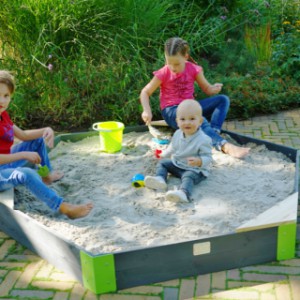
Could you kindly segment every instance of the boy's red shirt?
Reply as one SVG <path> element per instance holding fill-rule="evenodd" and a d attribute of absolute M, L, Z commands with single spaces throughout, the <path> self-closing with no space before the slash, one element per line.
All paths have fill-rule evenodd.
<path fill-rule="evenodd" d="M 9 154 L 14 141 L 14 136 L 13 123 L 9 116 L 9 114 L 5 111 L 1 114 L 0 125 L 0 154 Z"/>

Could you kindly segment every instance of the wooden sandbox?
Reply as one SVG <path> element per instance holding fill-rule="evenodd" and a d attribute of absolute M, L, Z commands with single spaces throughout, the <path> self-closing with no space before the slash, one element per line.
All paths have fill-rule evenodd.
<path fill-rule="evenodd" d="M 90 253 L 67 240 L 58 233 L 51 230 L 22 212 L 14 209 L 14 196 L 13 189 L 0 193 L 0 229 L 14 239 L 78 281 L 85 287 L 96 294 L 101 294 L 141 285 L 214 272 L 274 261 L 294 258 L 295 252 L 298 199 L 298 150 L 226 131 L 224 132 L 240 144 L 254 143 L 258 145 L 264 145 L 270 150 L 282 153 L 295 163 L 295 181 L 293 193 L 288 197 L 238 228 L 230 234 L 154 247 L 147 247 L 131 251 L 124 251 L 113 253 L 100 253 L 96 255 Z M 56 144 L 60 141 L 78 141 L 88 136 L 95 135 L 95 132 L 78 133 L 61 135 L 56 138 Z M 148 130 L 144 125 L 139 127 L 126 128 L 124 132 Z"/>

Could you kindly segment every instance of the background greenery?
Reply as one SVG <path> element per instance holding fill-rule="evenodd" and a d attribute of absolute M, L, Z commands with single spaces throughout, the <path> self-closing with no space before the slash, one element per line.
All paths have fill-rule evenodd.
<path fill-rule="evenodd" d="M 230 96 L 231 106 L 228 118 L 246 118 L 254 115 L 273 112 L 298 106 L 300 102 L 300 9 L 298 0 L 247 1 L 239 0 L 200 0 L 196 1 L 186 0 L 51 0 L 1 0 L 0 17 L 0 68 L 12 71 L 16 77 L 17 89 L 10 110 L 18 124 L 27 128 L 48 125 L 58 130 L 89 129 L 94 122 L 109 120 L 121 120 L 127 125 L 141 124 L 139 97 L 140 91 L 152 77 L 152 72 L 164 65 L 163 44 L 168 37 L 179 36 L 189 41 L 192 57 L 204 68 L 206 77 L 211 83 L 218 82 L 225 83 L 223 92 Z M 155 119 L 161 119 L 158 102 L 158 92 L 151 99 Z M 197 99 L 205 96 L 200 90 L 196 89 Z"/>

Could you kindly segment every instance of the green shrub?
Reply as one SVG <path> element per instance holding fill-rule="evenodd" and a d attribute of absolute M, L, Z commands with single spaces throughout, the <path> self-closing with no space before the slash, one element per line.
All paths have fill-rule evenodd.
<path fill-rule="evenodd" d="M 237 74 L 233 74 L 229 77 L 223 78 L 222 82 L 224 83 L 224 93 L 230 96 L 231 102 L 230 110 L 227 118 L 248 118 L 257 115 L 273 113 L 283 110 L 290 109 L 294 107 L 298 107 L 300 103 L 300 87 L 294 79 L 290 78 L 284 80 L 280 78 L 276 78 L 265 75 L 261 76 L 260 74 L 244 76 L 242 77 Z"/>
<path fill-rule="evenodd" d="M 257 67 L 268 69 L 263 64 L 257 66 L 257 54 L 250 51 L 246 46 L 244 36 L 244 26 L 260 26 L 269 20 L 270 9 L 264 5 L 265 1 L 232 1 L 212 0 L 208 1 L 170 0 L 23 0 L 2 0 L 0 15 L 0 68 L 13 71 L 17 80 L 17 89 L 10 110 L 20 126 L 33 127 L 50 125 L 60 130 L 88 129 L 95 121 L 114 120 L 121 120 L 127 125 L 141 123 L 139 97 L 140 91 L 152 77 L 152 72 L 164 65 L 163 44 L 168 37 L 179 36 L 187 40 L 191 47 L 193 57 L 204 67 L 207 78 L 212 82 L 224 82 L 224 90 L 233 100 L 230 112 L 231 116 L 249 116 L 254 113 L 266 112 L 272 108 L 276 110 L 285 106 L 278 99 L 284 95 L 288 104 L 297 103 L 295 82 L 292 78 L 292 72 L 298 78 L 298 49 L 296 45 L 296 35 L 292 36 L 292 41 L 287 40 L 288 36 L 276 35 L 272 27 L 274 43 L 272 69 L 265 73 L 266 78 L 280 76 L 285 78 L 284 83 L 294 92 L 280 91 L 275 95 L 271 92 L 273 88 L 267 79 L 255 80 L 257 85 L 264 84 L 264 90 L 259 92 L 268 98 L 263 105 L 258 101 L 252 104 L 253 98 L 260 99 L 259 94 L 252 95 L 259 87 L 252 86 L 251 93 L 244 92 L 249 88 L 247 76 L 257 76 Z M 151 98 L 152 107 L 155 118 L 161 118 L 158 101 L 158 91 Z M 283 49 L 282 43 L 294 49 L 295 56 L 288 56 L 288 49 Z M 197 89 L 198 95 L 205 96 Z M 273 106 L 269 101 L 276 102 Z M 273 3 L 281 4 L 277 0 Z"/>

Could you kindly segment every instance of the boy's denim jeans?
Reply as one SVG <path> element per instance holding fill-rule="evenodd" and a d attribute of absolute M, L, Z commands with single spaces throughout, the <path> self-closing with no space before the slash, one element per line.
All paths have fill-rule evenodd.
<path fill-rule="evenodd" d="M 204 179 L 207 178 L 201 173 L 197 173 L 193 171 L 181 169 L 174 165 L 171 159 L 163 158 L 165 159 L 162 159 L 158 162 L 156 172 L 156 176 L 160 176 L 164 178 L 166 182 L 168 173 L 170 173 L 176 177 L 180 178 L 181 179 L 181 183 L 180 188 L 182 190 L 186 193 L 188 199 L 190 200 L 191 195 L 193 187 Z"/>
<path fill-rule="evenodd" d="M 219 133 L 225 120 L 230 105 L 230 101 L 228 97 L 224 95 L 217 95 L 212 97 L 198 101 L 202 107 L 204 119 L 201 128 L 212 140 L 212 144 L 216 149 L 220 150 L 221 148 L 227 141 L 220 136 Z M 170 106 L 162 110 L 162 116 L 169 126 L 175 129 L 179 129 L 176 122 L 176 116 L 177 106 Z M 210 122 L 207 121 L 210 120 Z"/>
<path fill-rule="evenodd" d="M 16 187 L 18 185 L 22 184 L 28 188 L 34 196 L 45 203 L 48 207 L 54 211 L 58 210 L 63 200 L 61 197 L 56 194 L 56 192 L 49 188 L 42 180 L 35 170 L 23 166 L 27 164 L 27 160 L 22 160 L 11 163 L 0 165 L 0 192 L 5 190 Z M 26 142 L 23 142 L 13 147 L 11 152 L 14 153 L 22 151 L 31 151 L 38 152 L 42 159 L 42 165 L 46 164 L 51 171 L 51 167 L 47 152 L 46 146 L 42 138 Z"/>
<path fill-rule="evenodd" d="M 42 137 L 37 139 L 29 141 L 25 141 L 15 145 L 11 148 L 11 153 L 15 153 L 25 151 L 33 152 L 37 152 L 40 155 L 41 159 L 41 164 L 42 166 L 47 165 L 50 171 L 52 171 L 52 169 L 49 158 L 48 157 L 48 153 L 47 148 Z M 19 160 L 8 164 L 0 165 L 0 170 L 4 168 L 15 168 L 24 166 L 28 164 L 28 161 L 24 160 Z"/>

